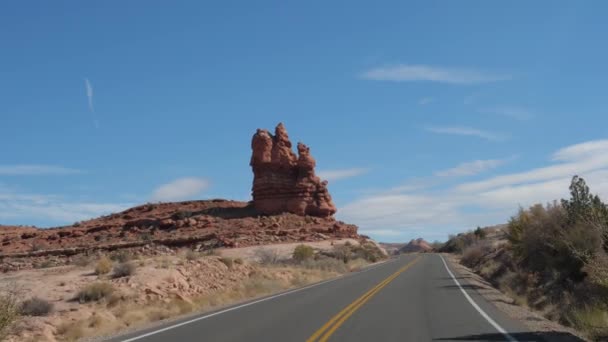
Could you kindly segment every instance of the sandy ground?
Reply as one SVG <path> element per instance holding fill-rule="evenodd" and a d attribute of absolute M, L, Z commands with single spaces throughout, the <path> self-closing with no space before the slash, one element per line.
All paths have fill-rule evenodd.
<path fill-rule="evenodd" d="M 262 266 L 255 263 L 261 250 L 274 252 L 279 260 L 291 258 L 293 251 L 300 243 L 281 244 L 218 250 L 212 255 L 192 257 L 190 252 L 183 250 L 155 257 L 136 257 L 129 262 L 136 264 L 136 272 L 131 276 L 114 279 L 111 274 L 95 275 L 94 270 L 97 259 L 92 259 L 88 266 L 75 265 L 26 270 L 5 273 L 0 276 L 0 291 L 15 290 L 20 301 L 37 296 L 53 304 L 53 311 L 46 317 L 22 317 L 6 341 L 40 341 L 75 340 L 87 336 L 108 334 L 157 321 L 248 298 L 336 276 L 338 273 L 316 270 L 307 270 L 278 266 Z M 79 291 L 89 285 L 98 282 L 109 283 L 114 290 L 112 297 L 104 299 L 99 302 L 81 303 L 75 299 Z M 331 250 L 334 246 L 349 242 L 355 246 L 359 243 L 353 239 L 305 243 L 318 250 Z M 254 285 L 261 287 L 260 291 L 245 294 L 237 293 L 239 286 L 261 278 L 263 283 Z"/>

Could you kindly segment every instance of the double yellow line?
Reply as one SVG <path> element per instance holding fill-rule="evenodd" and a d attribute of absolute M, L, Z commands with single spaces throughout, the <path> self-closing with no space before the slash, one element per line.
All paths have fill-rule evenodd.
<path fill-rule="evenodd" d="M 397 271 L 378 284 L 370 290 L 350 304 L 331 319 L 312 335 L 306 342 L 326 342 L 337 329 L 364 304 L 383 288 L 413 265 L 421 259 L 420 255 Z"/>

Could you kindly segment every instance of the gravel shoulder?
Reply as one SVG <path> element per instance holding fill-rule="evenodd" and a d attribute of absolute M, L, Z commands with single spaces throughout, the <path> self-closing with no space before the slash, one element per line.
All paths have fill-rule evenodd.
<path fill-rule="evenodd" d="M 482 296 L 507 315 L 524 323 L 528 328 L 546 341 L 555 342 L 571 342 L 590 341 L 579 332 L 573 329 L 569 328 L 547 319 L 528 308 L 517 305 L 513 299 L 501 292 L 486 281 L 480 276 L 459 262 L 459 256 L 443 253 L 443 257 L 450 261 L 451 267 L 459 274 L 463 281 L 471 285 Z"/>

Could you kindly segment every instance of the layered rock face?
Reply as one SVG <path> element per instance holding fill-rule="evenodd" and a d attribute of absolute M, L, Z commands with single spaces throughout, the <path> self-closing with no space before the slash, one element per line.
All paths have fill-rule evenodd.
<path fill-rule="evenodd" d="M 327 188 L 327 181 L 322 181 L 315 174 L 314 170 L 316 163 L 307 146 L 301 143 L 297 144 L 298 156 L 294 153 L 286 130 L 283 124 L 279 123 L 275 130 L 274 136 L 266 130 L 259 128 L 252 138 L 252 156 L 250 164 L 254 172 L 253 191 L 253 202 L 256 210 L 264 214 L 272 215 L 287 212 L 299 215 L 306 215 L 322 217 L 328 217 L 337 212 Z"/>

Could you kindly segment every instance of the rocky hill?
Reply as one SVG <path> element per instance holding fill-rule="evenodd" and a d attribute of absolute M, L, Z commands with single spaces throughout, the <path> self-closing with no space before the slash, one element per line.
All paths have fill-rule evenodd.
<path fill-rule="evenodd" d="M 433 249 L 430 244 L 423 239 L 421 238 L 417 238 L 419 239 L 413 239 L 408 243 L 399 249 L 400 254 L 401 253 L 405 253 L 424 252 L 429 252 L 433 250 Z"/>
<path fill-rule="evenodd" d="M 315 162 L 305 144 L 298 144 L 298 158 L 293 152 L 285 127 L 280 123 L 276 128 L 274 136 L 265 130 L 257 130 L 253 137 L 251 165 L 254 173 L 253 190 L 253 202 L 240 202 L 221 199 L 172 203 L 145 204 L 121 212 L 85 221 L 69 226 L 45 229 L 30 227 L 0 226 L 0 258 L 4 258 L 4 270 L 26 268 L 37 262 L 36 258 L 61 263 L 72 256 L 83 253 L 91 253 L 99 250 L 136 249 L 143 254 L 151 245 L 171 247 L 190 247 L 197 250 L 205 250 L 220 247 L 238 247 L 286 242 L 315 241 L 337 238 L 359 238 L 356 226 L 337 221 L 331 216 L 337 211 L 327 189 L 327 181 L 321 181 L 314 173 Z"/>

